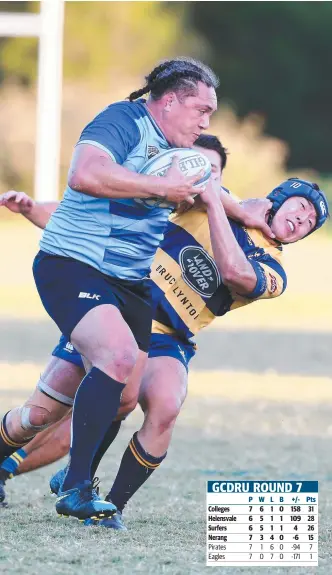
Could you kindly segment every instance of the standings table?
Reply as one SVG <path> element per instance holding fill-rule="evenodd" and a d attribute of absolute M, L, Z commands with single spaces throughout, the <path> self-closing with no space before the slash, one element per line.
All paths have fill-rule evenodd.
<path fill-rule="evenodd" d="M 318 566 L 318 481 L 207 481 L 207 566 Z"/>

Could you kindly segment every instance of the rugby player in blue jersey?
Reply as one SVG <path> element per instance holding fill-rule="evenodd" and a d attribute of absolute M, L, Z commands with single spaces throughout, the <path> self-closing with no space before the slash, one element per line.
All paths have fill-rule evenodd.
<path fill-rule="evenodd" d="M 203 196 L 207 209 L 198 208 L 175 218 L 169 225 L 165 239 L 157 253 L 152 269 L 152 278 L 155 282 L 154 299 L 159 302 L 155 312 L 149 356 L 140 391 L 140 401 L 145 413 L 145 421 L 141 430 L 134 435 L 122 461 L 119 472 L 108 498 L 116 502 L 119 512 L 114 519 L 104 519 L 102 524 L 109 527 L 122 528 L 121 511 L 128 500 L 164 458 L 170 440 L 173 427 L 186 393 L 188 363 L 195 351 L 190 337 L 211 321 L 217 315 L 221 315 L 234 308 L 262 297 L 275 297 L 284 291 L 286 278 L 280 263 L 281 247 L 279 243 L 268 241 L 256 230 L 247 231 L 231 221 L 232 234 L 224 240 L 229 247 L 224 251 L 222 236 L 228 228 L 223 211 L 216 208 L 220 203 L 215 195 L 209 198 L 206 192 Z M 287 195 L 279 195 L 279 203 L 273 195 L 272 216 L 274 209 L 280 208 L 271 223 L 278 237 L 286 243 L 300 239 L 321 225 L 327 216 L 327 205 L 322 194 L 309 186 L 295 180 L 286 185 Z M 59 447 L 57 439 L 62 437 L 62 445 L 67 448 L 63 439 L 69 436 L 69 420 L 64 420 L 57 429 L 51 430 L 43 445 L 41 436 L 39 445 L 33 442 L 25 448 L 31 453 L 18 469 L 25 471 L 50 462 L 53 449 Z M 198 142 L 207 149 L 212 148 L 210 159 L 218 180 L 221 171 L 223 150 L 215 137 L 200 137 Z M 96 454 L 92 468 L 93 474 L 102 455 L 116 435 L 121 424 L 118 420 L 112 424 L 104 441 Z M 54 353 L 59 357 L 82 365 L 79 358 L 67 344 L 57 348 Z M 27 210 L 29 219 L 38 223 L 37 213 L 30 205 Z M 14 461 L 7 461 L 7 473 L 16 466 Z M 30 201 L 25 197 L 16 195 L 16 202 Z M 128 405 L 123 405 L 122 413 L 129 412 Z M 204 270 L 204 274 L 197 273 L 197 266 Z M 63 393 L 69 388 L 63 382 Z M 311 203 L 310 198 L 315 201 L 315 209 Z M 319 219 L 317 210 L 322 210 Z M 212 254 L 217 265 L 213 265 Z M 231 252 L 232 258 L 225 257 Z"/>
<path fill-rule="evenodd" d="M 56 442 L 52 450 L 48 455 L 39 453 L 39 448 L 45 440 L 45 430 L 41 438 L 37 437 L 23 450 L 22 446 L 28 441 L 31 434 L 31 425 L 36 435 L 66 414 L 68 406 L 72 406 L 74 397 L 77 387 L 77 378 L 83 378 L 85 371 L 64 360 L 72 354 L 76 357 L 72 344 L 67 341 L 63 348 L 58 345 L 58 352 L 51 360 L 42 375 L 36 389 L 24 405 L 9 412 L 7 416 L 10 436 L 16 439 L 17 447 L 22 447 L 5 462 L 5 468 L 0 473 L 0 492 L 1 490 L 1 481 L 13 471 L 13 466 L 18 465 L 32 449 L 36 452 L 29 457 L 28 461 L 23 462 L 23 469 L 48 463 L 59 458 L 67 446 L 67 439 L 66 434 L 55 434 Z M 12 191 L 2 195 L 0 205 L 4 205 L 14 212 L 23 214 L 36 225 L 42 228 L 46 226 L 51 214 L 58 208 L 58 202 L 36 203 L 25 194 Z M 271 234 L 270 229 L 265 222 L 264 211 L 260 208 L 257 216 L 246 210 L 224 193 L 222 199 L 228 214 L 248 226 L 260 227 L 264 233 Z M 223 166 L 226 164 L 226 152 L 216 137 L 210 137 L 203 143 L 211 154 L 212 172 L 219 177 L 221 161 Z M 131 380 L 136 382 L 136 387 L 128 384 L 122 396 L 122 409 L 128 412 L 137 400 L 137 384 L 144 360 L 144 354 L 142 354 Z M 29 414 L 30 422 L 26 423 L 25 413 Z M 59 356 L 60 352 L 65 355 L 63 361 Z M 4 499 L 4 491 L 0 497 L 0 501 Z"/>
<path fill-rule="evenodd" d="M 187 178 L 183 176 L 175 163 L 164 178 L 139 174 L 150 153 L 175 147 L 191 147 L 196 139 L 209 125 L 210 117 L 217 108 L 216 89 L 218 81 L 213 71 L 200 62 L 185 57 L 162 62 L 146 78 L 146 86 L 130 95 L 128 100 L 109 105 L 85 127 L 76 146 L 69 171 L 68 184 L 61 202 L 46 226 L 33 267 L 36 286 L 45 309 L 61 331 L 87 360 L 90 367 L 77 392 L 73 408 L 71 456 L 67 474 L 56 504 L 57 512 L 81 518 L 112 514 L 115 510 L 113 504 L 98 499 L 90 480 L 90 468 L 95 453 L 107 430 L 109 418 L 113 419 L 118 411 L 121 395 L 136 363 L 139 351 L 147 352 L 151 329 L 151 301 L 148 277 L 151 264 L 174 204 L 184 201 L 194 202 L 192 196 L 198 192 L 192 185 L 202 176 Z M 18 442 L 10 431 L 10 416 L 5 416 L 1 424 L 0 457 L 14 452 Z M 34 433 L 34 426 L 31 422 L 31 407 L 22 412 L 24 426 Z M 140 97 L 149 93 L 148 101 Z"/>

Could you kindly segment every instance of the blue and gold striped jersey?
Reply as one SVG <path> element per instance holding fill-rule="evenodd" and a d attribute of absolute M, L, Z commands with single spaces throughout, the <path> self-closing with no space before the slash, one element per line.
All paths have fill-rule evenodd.
<path fill-rule="evenodd" d="M 232 310 L 259 299 L 276 297 L 282 294 L 286 287 L 287 281 L 286 275 L 281 263 L 282 247 L 271 242 L 258 230 L 248 230 L 235 221 L 229 220 L 236 239 L 252 265 L 257 277 L 257 282 L 254 291 L 244 297 L 232 291 L 223 284 L 221 275 L 213 258 L 207 213 L 203 210 L 194 208 L 181 215 L 176 215 L 168 225 L 164 239 L 157 251 L 152 267 L 151 276 L 153 283 L 154 319 L 152 329 L 152 333 L 177 333 L 178 337 L 187 340 L 194 336 L 198 331 L 211 323 L 217 316 L 221 316 Z"/>

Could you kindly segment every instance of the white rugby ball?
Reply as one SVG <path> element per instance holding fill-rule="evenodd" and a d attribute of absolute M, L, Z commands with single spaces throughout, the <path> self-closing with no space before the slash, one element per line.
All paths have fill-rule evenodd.
<path fill-rule="evenodd" d="M 209 159 L 203 154 L 196 150 L 188 148 L 172 148 L 154 156 L 154 157 L 147 161 L 140 171 L 140 173 L 157 176 L 165 176 L 172 163 L 173 156 L 177 154 L 179 161 L 179 168 L 184 175 L 189 177 L 197 175 L 202 171 L 204 172 L 203 176 L 192 186 L 197 187 L 202 187 L 208 180 L 211 174 L 211 165 Z"/>

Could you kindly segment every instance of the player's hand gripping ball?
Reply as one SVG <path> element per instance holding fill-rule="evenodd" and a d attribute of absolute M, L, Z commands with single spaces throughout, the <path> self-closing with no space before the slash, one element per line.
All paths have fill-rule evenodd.
<path fill-rule="evenodd" d="M 177 157 L 179 170 L 186 177 L 192 177 L 200 175 L 200 177 L 192 186 L 198 189 L 203 188 L 209 179 L 211 174 L 211 165 L 209 159 L 203 154 L 196 150 L 188 148 L 173 148 L 158 154 L 149 160 L 139 172 L 143 174 L 155 176 L 164 177 L 172 165 L 174 155 Z M 141 200 L 144 204 L 152 207 L 157 204 L 161 206 L 161 201 L 149 199 L 150 200 Z M 162 203 L 166 203 L 163 199 Z"/>

